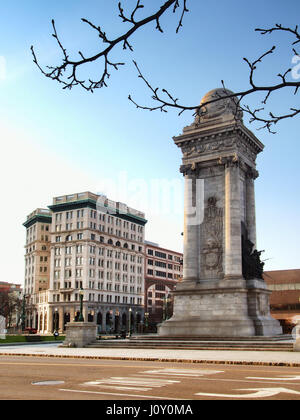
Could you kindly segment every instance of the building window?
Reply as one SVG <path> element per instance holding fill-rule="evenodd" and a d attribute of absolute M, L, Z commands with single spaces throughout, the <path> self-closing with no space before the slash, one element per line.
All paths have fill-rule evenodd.
<path fill-rule="evenodd" d="M 156 271 L 155 270 L 155 275 L 158 277 L 166 277 L 166 272 Z"/>
<path fill-rule="evenodd" d="M 155 251 L 155 256 L 161 258 L 166 259 L 166 254 L 158 251 Z"/>

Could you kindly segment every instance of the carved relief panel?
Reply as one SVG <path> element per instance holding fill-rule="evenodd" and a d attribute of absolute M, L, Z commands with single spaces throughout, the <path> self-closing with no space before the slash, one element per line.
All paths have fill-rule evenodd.
<path fill-rule="evenodd" d="M 209 197 L 204 213 L 204 219 L 200 228 L 201 242 L 201 278 L 208 279 L 215 279 L 223 277 L 223 209 L 218 207 L 216 197 Z"/>

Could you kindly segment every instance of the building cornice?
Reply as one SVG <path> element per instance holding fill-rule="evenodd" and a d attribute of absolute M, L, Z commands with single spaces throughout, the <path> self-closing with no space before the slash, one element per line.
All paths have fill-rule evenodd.
<path fill-rule="evenodd" d="M 143 226 L 147 223 L 147 220 L 136 215 L 128 213 L 120 213 L 119 209 L 115 208 L 111 208 L 105 204 L 100 207 L 95 200 L 89 198 L 82 200 L 60 203 L 47 206 L 54 213 L 64 211 L 80 209 L 88 207 L 94 210 L 100 210 L 109 215 L 116 216 L 124 220 L 136 223 Z"/>
<path fill-rule="evenodd" d="M 39 214 L 36 214 L 31 218 L 27 220 L 27 221 L 23 223 L 23 227 L 24 226 L 27 228 L 38 222 L 44 223 L 48 223 L 51 224 L 52 222 L 52 216 L 43 215 Z"/>

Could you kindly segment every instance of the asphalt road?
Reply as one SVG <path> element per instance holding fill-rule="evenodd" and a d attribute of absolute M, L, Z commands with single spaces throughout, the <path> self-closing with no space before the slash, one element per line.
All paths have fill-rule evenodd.
<path fill-rule="evenodd" d="M 188 400 L 300 400 L 300 368 L 286 367 L 276 367 L 237 365 L 172 363 L 111 360 L 63 359 L 42 357 L 0 356 L 0 400 L 105 400 L 105 410 L 115 410 L 115 414 L 124 414 L 116 412 L 118 401 L 151 401 L 155 406 L 147 408 L 147 416 L 163 413 L 153 413 L 154 408 L 163 401 L 170 404 L 169 411 L 172 404 L 179 405 L 178 410 L 182 409 L 182 404 L 187 407 Z M 134 418 L 138 417 L 139 413 L 131 413 Z M 138 407 L 135 403 L 131 407 Z"/>

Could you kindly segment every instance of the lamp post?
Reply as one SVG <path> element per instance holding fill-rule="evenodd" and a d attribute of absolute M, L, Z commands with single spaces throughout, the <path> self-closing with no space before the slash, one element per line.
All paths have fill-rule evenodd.
<path fill-rule="evenodd" d="M 83 304 L 84 290 L 81 288 L 79 292 L 80 302 L 80 312 L 78 320 L 78 322 L 84 322 L 83 311 Z"/>
<path fill-rule="evenodd" d="M 26 316 L 25 311 L 26 297 L 25 293 L 23 296 L 22 307 L 22 332 L 24 332 L 25 328 L 25 320 Z"/>
<path fill-rule="evenodd" d="M 58 331 L 58 308 L 55 308 L 55 312 L 54 325 L 54 330 L 57 331 Z"/>
<path fill-rule="evenodd" d="M 115 333 L 118 333 L 119 331 L 119 316 L 120 314 L 118 310 L 116 310 L 115 313 Z"/>
<path fill-rule="evenodd" d="M 129 338 L 131 335 L 131 316 L 132 310 L 133 309 L 129 308 Z"/>

